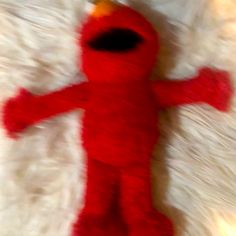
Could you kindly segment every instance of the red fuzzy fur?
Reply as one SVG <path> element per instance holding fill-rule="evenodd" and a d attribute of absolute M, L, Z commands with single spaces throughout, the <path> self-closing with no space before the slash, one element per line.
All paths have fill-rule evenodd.
<path fill-rule="evenodd" d="M 183 104 L 201 103 L 203 102 L 207 103 L 212 106 L 221 111 L 227 111 L 229 107 L 229 101 L 232 95 L 232 89 L 231 84 L 229 80 L 229 75 L 226 71 L 212 70 L 208 68 L 202 68 L 195 79 L 183 81 L 159 81 L 153 83 L 154 91 L 159 104 L 163 108 L 167 108 L 173 106 L 177 106 Z"/>
<path fill-rule="evenodd" d="M 3 109 L 4 113 L 4 117 L 3 121 L 9 136 L 13 137 L 13 138 L 17 136 L 17 134 L 25 129 L 30 125 L 36 124 L 42 120 L 49 117 L 53 116 L 56 114 L 66 112 L 73 110 L 77 107 L 83 108 L 87 100 L 88 95 L 87 86 L 87 82 L 82 84 L 78 84 L 67 88 L 62 91 L 58 91 L 41 97 L 33 95 L 26 90 L 25 89 L 21 89 L 16 97 L 8 100 L 5 104 Z M 10 115 L 8 118 L 8 114 Z"/>
<path fill-rule="evenodd" d="M 158 141 L 159 133 L 157 117 L 160 109 L 184 104 L 201 103 L 207 103 L 222 111 L 227 109 L 232 93 L 228 73 L 209 69 L 202 69 L 196 77 L 189 80 L 179 81 L 158 81 L 152 82 L 148 80 L 153 68 L 159 46 L 156 33 L 152 27 L 141 15 L 127 7 L 121 7 L 108 16 L 97 18 L 90 17 L 82 30 L 82 37 L 80 41 L 82 48 L 82 68 L 89 81 L 79 85 L 74 85 L 56 92 L 40 96 L 34 96 L 24 90 L 15 98 L 10 99 L 6 104 L 4 110 L 4 125 L 10 135 L 20 131 L 31 125 L 61 113 L 82 107 L 85 111 L 83 121 L 82 139 L 87 155 L 87 188 L 85 196 L 85 204 L 83 210 L 74 226 L 73 236 L 172 236 L 174 232 L 170 221 L 163 215 L 155 210 L 152 202 L 150 176 L 150 162 L 155 143 Z M 95 51 L 88 46 L 87 42 L 97 34 L 110 28 L 119 26 L 132 29 L 142 35 L 144 42 L 134 50 L 118 53 Z"/>

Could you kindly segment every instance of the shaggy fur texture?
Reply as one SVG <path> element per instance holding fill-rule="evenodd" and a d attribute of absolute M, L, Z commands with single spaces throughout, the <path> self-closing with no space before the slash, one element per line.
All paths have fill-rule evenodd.
<path fill-rule="evenodd" d="M 235 124 L 236 105 L 234 100 L 230 114 L 222 114 L 204 106 L 182 108 L 178 115 L 174 110 L 164 115 L 162 126 L 163 135 L 161 148 L 157 151 L 164 158 L 155 160 L 153 168 L 157 191 L 156 198 L 158 203 L 160 198 L 170 205 L 168 212 L 174 219 L 180 236 L 195 236 L 224 235 L 236 221 L 236 210 L 235 201 L 236 197 Z M 31 129 L 18 141 L 13 141 L 7 138 L 1 129 L 0 176 L 0 212 L 0 236 L 55 236 L 69 236 L 70 226 L 75 217 L 76 207 L 80 207 L 82 203 L 81 198 L 83 194 L 83 151 L 78 153 L 76 138 L 77 114 L 72 114 L 46 122 Z M 62 87 L 75 80 L 76 71 L 74 63 L 76 50 L 73 35 L 73 25 L 79 20 L 80 10 L 85 8 L 83 1 L 44 0 L 31 2 L 11 0 L 6 2 L 0 1 L 1 30 L 0 35 L 0 68 L 1 104 L 20 87 L 25 87 L 35 93 L 49 91 Z M 161 49 L 162 57 L 159 62 L 160 73 L 176 78 L 194 74 L 197 67 L 204 65 L 211 65 L 230 70 L 236 79 L 235 61 L 236 45 L 235 4 L 233 0 L 196 1 L 192 0 L 160 1 L 146 1 L 146 5 L 139 0 L 135 0 L 130 3 L 140 9 L 152 22 L 156 23 L 162 33 L 163 48 Z M 167 18 L 175 24 L 174 28 L 167 23 Z M 166 163 L 161 163 L 165 157 Z M 176 58 L 174 62 L 169 58 Z M 161 12 L 157 13 L 158 8 Z"/>

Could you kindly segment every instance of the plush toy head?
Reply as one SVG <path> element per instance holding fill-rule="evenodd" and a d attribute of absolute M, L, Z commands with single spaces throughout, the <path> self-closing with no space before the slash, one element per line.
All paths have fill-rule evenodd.
<path fill-rule="evenodd" d="M 96 5 L 94 10 L 87 20 L 82 29 L 80 42 L 82 49 L 82 69 L 90 81 L 119 82 L 134 80 L 146 80 L 152 71 L 158 50 L 158 40 L 157 33 L 146 19 L 140 14 L 126 6 L 113 3 L 107 0 L 103 0 Z"/>

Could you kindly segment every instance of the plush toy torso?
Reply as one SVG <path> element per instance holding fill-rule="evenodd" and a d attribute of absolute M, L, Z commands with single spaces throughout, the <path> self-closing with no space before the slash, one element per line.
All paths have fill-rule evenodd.
<path fill-rule="evenodd" d="M 152 152 L 157 141 L 158 133 L 157 124 L 157 106 L 154 95 L 150 88 L 149 83 L 145 83 L 109 84 L 90 83 L 92 84 L 89 86 L 91 95 L 86 106 L 83 120 L 82 139 L 89 156 L 97 160 L 104 162 L 108 164 L 121 166 L 145 163 L 150 159 Z"/>

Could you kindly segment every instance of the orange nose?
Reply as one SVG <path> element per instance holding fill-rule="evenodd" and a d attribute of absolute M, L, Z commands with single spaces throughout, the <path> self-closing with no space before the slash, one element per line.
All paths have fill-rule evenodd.
<path fill-rule="evenodd" d="M 119 7 L 119 5 L 115 3 L 110 0 L 100 0 L 100 1 L 98 0 L 92 13 L 92 16 L 95 17 L 102 17 L 108 15 L 110 15 L 113 11 Z"/>

